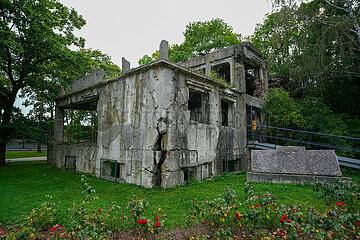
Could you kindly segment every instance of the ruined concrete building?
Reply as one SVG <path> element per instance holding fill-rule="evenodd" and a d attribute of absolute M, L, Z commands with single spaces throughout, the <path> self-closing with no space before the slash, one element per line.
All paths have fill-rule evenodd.
<path fill-rule="evenodd" d="M 267 81 L 266 65 L 259 50 L 249 43 L 244 43 L 186 61 L 178 64 L 168 61 L 168 43 L 163 40 L 160 45 L 159 60 L 130 70 L 130 63 L 123 58 L 121 77 L 104 81 L 104 70 L 96 70 L 72 82 L 72 91 L 66 94 L 60 89 L 56 104 L 55 134 L 53 154 L 53 163 L 55 167 L 73 169 L 80 172 L 93 174 L 102 178 L 140 185 L 150 188 L 160 186 L 165 188 L 183 184 L 190 178 L 201 179 L 218 175 L 231 168 L 235 171 L 247 170 L 247 161 L 245 155 L 247 136 L 247 125 L 252 118 L 263 122 L 261 112 Z M 64 143 L 64 113 L 66 109 L 88 110 L 97 112 L 98 125 L 95 142 L 90 143 L 68 144 Z"/>

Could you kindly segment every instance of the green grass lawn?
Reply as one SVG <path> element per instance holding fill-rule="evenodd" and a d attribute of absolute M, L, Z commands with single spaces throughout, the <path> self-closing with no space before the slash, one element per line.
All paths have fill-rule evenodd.
<path fill-rule="evenodd" d="M 69 172 L 54 168 L 43 162 L 21 162 L 17 163 L 11 163 L 6 167 L 0 169 L 0 190 L 1 194 L 0 209 L 0 222 L 5 223 L 15 222 L 19 220 L 19 216 L 29 213 L 31 209 L 39 206 L 45 199 L 46 194 L 54 197 L 60 204 L 62 211 L 58 216 L 59 220 L 64 220 L 66 211 L 70 207 L 73 202 L 80 202 L 82 198 L 80 193 L 82 185 L 80 181 L 81 174 Z M 157 188 L 153 189 L 148 189 L 130 184 L 113 183 L 98 179 L 92 176 L 88 176 L 88 180 L 91 186 L 96 190 L 96 194 L 99 198 L 97 207 L 104 207 L 114 202 L 125 208 L 128 201 L 133 194 L 146 198 L 150 204 L 150 212 L 158 207 L 162 208 L 168 216 L 168 226 L 174 227 L 183 222 L 184 218 L 188 213 L 191 205 L 190 200 L 194 198 L 211 200 L 218 197 L 222 196 L 225 187 L 229 186 L 237 192 L 241 201 L 244 201 L 244 184 L 246 180 L 246 174 L 217 177 L 203 182 L 194 183 L 189 186 L 181 186 L 168 189 Z M 322 200 L 317 198 L 317 193 L 313 192 L 311 185 L 295 184 L 251 183 L 257 192 L 262 193 L 270 192 L 274 194 L 279 203 L 287 205 L 300 204 L 304 206 L 312 206 L 318 209 L 322 210 L 326 208 Z M 348 171 L 343 175 L 355 177 L 355 181 L 359 182 L 359 171 Z"/>
<path fill-rule="evenodd" d="M 6 152 L 5 154 L 5 158 L 8 159 L 21 158 L 38 157 L 42 157 L 47 156 L 47 151 L 43 151 L 40 153 L 32 151 L 21 151 L 19 152 Z"/>

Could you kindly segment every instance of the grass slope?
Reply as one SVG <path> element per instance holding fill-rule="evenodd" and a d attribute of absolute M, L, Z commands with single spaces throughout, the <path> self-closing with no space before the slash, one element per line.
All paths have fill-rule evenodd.
<path fill-rule="evenodd" d="M 21 215 L 28 214 L 32 209 L 38 207 L 45 199 L 45 195 L 52 195 L 56 201 L 60 202 L 62 211 L 58 216 L 60 222 L 66 221 L 64 217 L 67 209 L 71 206 L 74 201 L 78 203 L 82 199 L 80 193 L 82 185 L 80 181 L 81 174 L 77 173 L 72 173 L 54 168 L 43 162 L 22 162 L 18 163 L 11 163 L 6 167 L 0 168 L 0 190 L 1 194 L 0 209 L 0 222 L 5 223 L 16 222 Z M 192 184 L 189 186 L 180 186 L 168 189 L 157 188 L 149 189 L 130 184 L 123 184 L 107 182 L 96 178 L 92 176 L 88 176 L 89 183 L 96 191 L 96 195 L 99 196 L 98 207 L 104 207 L 111 203 L 115 202 L 119 205 L 125 208 L 128 201 L 133 194 L 146 198 L 150 204 L 150 211 L 160 207 L 168 216 L 167 225 L 170 227 L 181 226 L 185 216 L 187 215 L 191 205 L 190 200 L 194 198 L 211 200 L 223 195 L 223 191 L 225 187 L 229 186 L 237 192 L 240 200 L 244 200 L 244 184 L 246 180 L 246 174 L 223 176 Z M 262 193 L 270 192 L 274 194 L 279 203 L 287 205 L 300 204 L 307 206 L 312 206 L 319 209 L 326 209 L 323 201 L 317 198 L 317 193 L 312 191 L 312 187 L 308 185 L 295 184 L 252 183 L 256 191 Z M 347 176 L 355 176 L 358 182 L 360 172 L 350 172 Z"/>

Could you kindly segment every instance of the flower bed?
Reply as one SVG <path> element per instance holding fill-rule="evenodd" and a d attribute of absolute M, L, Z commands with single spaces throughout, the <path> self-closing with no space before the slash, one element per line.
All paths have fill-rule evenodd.
<path fill-rule="evenodd" d="M 72 207 L 67 210 L 66 223 L 54 222 L 59 211 L 58 205 L 50 195 L 38 208 L 32 210 L 18 225 L 10 226 L 0 226 L 0 239 L 127 239 L 133 237 L 143 239 L 250 239 L 258 238 L 273 239 L 360 239 L 360 193 L 358 184 L 344 182 L 337 180 L 334 185 L 329 185 L 318 182 L 314 185 L 314 191 L 319 192 L 319 197 L 323 198 L 329 209 L 322 212 L 312 208 L 305 208 L 300 205 L 285 206 L 277 203 L 275 197 L 270 193 L 258 195 L 247 182 L 245 186 L 246 198 L 240 200 L 236 192 L 229 187 L 225 188 L 224 196 L 214 199 L 201 201 L 193 198 L 189 215 L 184 220 L 188 226 L 182 229 L 166 229 L 167 216 L 160 207 L 151 213 L 148 209 L 150 203 L 134 194 L 126 206 L 120 206 L 113 204 L 98 208 L 100 200 L 83 175 L 81 179 L 83 183 L 81 193 L 84 199 L 79 203 L 73 203 Z"/>

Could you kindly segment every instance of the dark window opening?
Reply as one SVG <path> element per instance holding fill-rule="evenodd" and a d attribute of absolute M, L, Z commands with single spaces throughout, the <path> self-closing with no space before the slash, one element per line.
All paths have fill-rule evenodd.
<path fill-rule="evenodd" d="M 188 183 L 186 184 L 190 184 L 190 183 L 195 181 L 195 169 L 188 167 L 183 169 L 184 175 L 184 182 Z"/>
<path fill-rule="evenodd" d="M 76 169 L 76 157 L 74 156 L 66 156 L 65 159 L 65 169 L 69 170 L 70 171 L 75 171 Z"/>
<path fill-rule="evenodd" d="M 189 95 L 188 110 L 190 110 L 190 120 L 193 121 L 201 123 L 209 123 L 209 109 L 210 109 L 208 101 L 208 96 L 207 94 L 195 92 L 190 90 Z"/>
<path fill-rule="evenodd" d="M 123 179 L 125 165 L 116 161 L 117 160 L 105 159 L 101 159 L 100 174 L 101 178 L 108 180 L 115 181 L 117 180 L 115 179 Z"/>
<path fill-rule="evenodd" d="M 246 90 L 246 94 L 256 97 L 261 97 L 261 94 L 263 86 L 262 85 L 260 79 L 260 71 L 259 67 L 255 67 L 248 64 L 245 64 L 245 70 Z"/>
<path fill-rule="evenodd" d="M 221 64 L 214 66 L 211 68 L 212 74 L 216 74 L 216 77 L 220 78 L 227 82 L 227 83 L 231 83 L 231 77 L 230 64 L 228 63 L 225 63 Z"/>
<path fill-rule="evenodd" d="M 221 113 L 222 119 L 221 117 L 222 122 L 222 126 L 229 126 L 229 103 L 225 101 L 221 101 Z"/>

